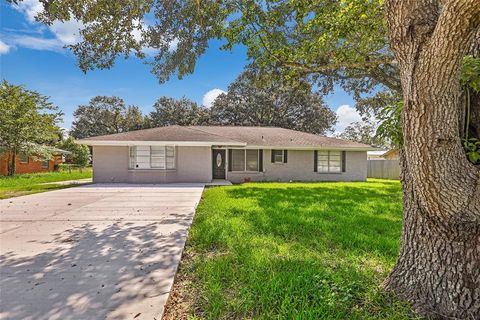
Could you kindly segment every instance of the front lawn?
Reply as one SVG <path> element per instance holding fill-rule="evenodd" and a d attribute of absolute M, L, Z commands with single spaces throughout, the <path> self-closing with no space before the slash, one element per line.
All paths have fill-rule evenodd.
<path fill-rule="evenodd" d="M 26 174 L 21 174 L 10 177 L 6 176 L 0 176 L 0 199 L 3 199 L 18 196 L 69 187 L 69 185 L 43 184 L 45 183 L 90 178 L 92 177 L 92 172 L 91 168 L 85 168 L 81 170 L 75 169 L 70 171 L 66 170 L 61 172 L 50 172 Z"/>
<path fill-rule="evenodd" d="M 197 211 L 174 287 L 166 308 L 165 319 L 192 318 L 229 319 L 410 319 L 414 317 L 408 306 L 382 291 L 382 283 L 394 264 L 398 253 L 402 219 L 401 188 L 398 181 L 372 180 L 364 183 L 254 183 L 228 187 L 214 187 L 206 190 Z"/>

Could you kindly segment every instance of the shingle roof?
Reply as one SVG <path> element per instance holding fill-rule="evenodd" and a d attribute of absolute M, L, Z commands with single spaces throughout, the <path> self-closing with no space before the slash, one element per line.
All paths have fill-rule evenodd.
<path fill-rule="evenodd" d="M 178 142 L 182 141 L 195 142 L 241 142 L 235 140 L 226 138 L 226 137 L 194 129 L 194 127 L 171 125 L 173 126 L 160 127 L 126 132 L 122 133 L 92 137 L 79 140 L 80 142 L 97 141 L 165 141 Z"/>
<path fill-rule="evenodd" d="M 185 142 L 205 142 L 213 144 L 242 144 L 247 146 L 284 147 L 302 147 L 335 148 L 375 150 L 372 146 L 355 142 L 292 130 L 275 127 L 255 127 L 233 126 L 169 126 L 163 127 L 133 131 L 122 133 L 88 138 L 80 140 L 79 143 L 92 144 L 96 144 L 96 142 L 121 142 L 146 141 Z"/>

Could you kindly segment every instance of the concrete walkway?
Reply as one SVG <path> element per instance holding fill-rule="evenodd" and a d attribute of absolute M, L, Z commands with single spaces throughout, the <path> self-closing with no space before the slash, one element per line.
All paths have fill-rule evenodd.
<path fill-rule="evenodd" d="M 161 319 L 163 308 L 169 293 L 194 213 L 194 209 L 200 200 L 204 185 L 200 184 L 152 185 L 102 185 L 94 184 L 4 200 L 0 200 L 0 319 Z"/>
<path fill-rule="evenodd" d="M 62 181 L 58 181 L 52 182 L 42 183 L 42 185 L 48 185 L 52 184 L 61 185 L 81 185 L 88 184 L 92 183 L 92 178 L 87 178 L 83 179 L 71 180 Z"/>

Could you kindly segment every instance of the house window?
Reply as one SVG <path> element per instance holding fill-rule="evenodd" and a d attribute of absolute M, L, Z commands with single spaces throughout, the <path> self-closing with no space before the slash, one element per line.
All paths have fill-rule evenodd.
<path fill-rule="evenodd" d="M 257 150 L 246 150 L 246 171 L 258 171 L 259 163 L 259 151 Z"/>
<path fill-rule="evenodd" d="M 284 161 L 284 150 L 272 150 L 272 158 L 274 163 L 283 163 Z"/>
<path fill-rule="evenodd" d="M 334 173 L 343 171 L 342 170 L 341 158 L 341 151 L 318 151 L 318 160 L 317 164 L 318 172 L 334 172 Z"/>
<path fill-rule="evenodd" d="M 26 154 L 22 153 L 21 155 L 20 153 L 20 163 L 28 163 L 29 159 L 29 156 Z"/>
<path fill-rule="evenodd" d="M 259 150 L 233 149 L 231 154 L 232 158 L 230 158 L 232 171 L 259 171 Z"/>
<path fill-rule="evenodd" d="M 49 168 L 49 160 L 42 160 L 42 168 Z"/>
<path fill-rule="evenodd" d="M 129 148 L 129 169 L 175 169 L 175 147 L 171 146 L 135 146 Z"/>

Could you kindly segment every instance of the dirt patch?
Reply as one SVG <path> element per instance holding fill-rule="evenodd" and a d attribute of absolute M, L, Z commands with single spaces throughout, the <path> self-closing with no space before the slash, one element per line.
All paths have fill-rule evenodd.
<path fill-rule="evenodd" d="M 193 285 L 191 272 L 186 272 L 187 266 L 192 263 L 193 257 L 187 248 L 184 249 L 181 260 L 170 294 L 164 309 L 163 320 L 184 320 L 191 319 L 193 315 L 199 315 L 198 308 L 196 308 L 196 301 L 195 297 L 198 297 L 198 290 Z"/>

